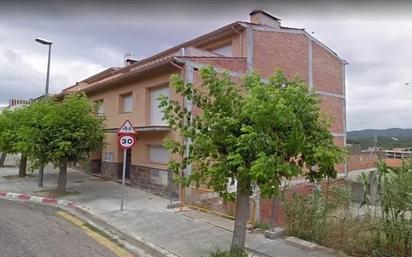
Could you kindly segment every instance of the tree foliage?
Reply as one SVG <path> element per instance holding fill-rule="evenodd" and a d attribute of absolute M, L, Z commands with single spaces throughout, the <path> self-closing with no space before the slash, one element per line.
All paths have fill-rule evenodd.
<path fill-rule="evenodd" d="M 26 107 L 14 111 L 6 112 L 0 115 L 0 124 L 6 121 L 4 127 L 9 129 L 3 129 L 0 135 L 0 145 L 11 152 L 20 152 L 26 154 L 33 162 L 35 166 L 51 163 L 62 169 L 67 169 L 67 165 L 71 163 L 75 163 L 87 157 L 90 152 L 101 149 L 103 144 L 104 134 L 103 119 L 94 115 L 94 107 L 84 94 L 74 94 L 67 97 L 61 102 L 51 99 L 36 102 Z M 65 180 L 60 181 L 65 185 Z"/>
<path fill-rule="evenodd" d="M 278 71 L 265 83 L 256 73 L 245 77 L 241 86 L 235 84 L 228 74 L 218 74 L 212 67 L 200 71 L 202 82 L 199 86 L 187 83 L 177 76 L 172 77 L 171 82 L 177 93 L 191 101 L 194 107 L 201 110 L 200 115 L 194 115 L 177 101 L 162 96 L 160 105 L 164 112 L 164 117 L 172 128 L 180 133 L 186 140 L 180 141 L 168 140 L 165 145 L 172 153 L 182 157 L 170 161 L 169 168 L 177 173 L 185 169 L 189 164 L 193 164 L 194 172 L 183 179 L 186 185 L 194 182 L 198 185 L 206 185 L 227 198 L 234 198 L 241 203 L 240 194 L 247 199 L 257 185 L 264 196 L 272 196 L 277 194 L 282 180 L 302 175 L 312 182 L 318 181 L 325 177 L 336 178 L 335 165 L 344 159 L 344 151 L 335 145 L 326 120 L 320 113 L 317 96 L 299 79 L 288 80 L 282 72 Z M 248 202 L 241 209 L 237 202 L 235 233 L 236 237 L 236 220 L 243 220 L 238 224 L 247 222 L 242 216 L 242 212 L 248 212 Z M 228 183 L 234 184 L 237 180 L 237 193 L 228 192 Z M 231 248 L 243 248 L 244 234 L 242 239 Z M 246 224 L 239 229 L 244 231 Z"/>
<path fill-rule="evenodd" d="M 317 181 L 325 177 L 336 178 L 335 165 L 344 159 L 344 151 L 333 143 L 333 137 L 328 129 L 329 122 L 320 113 L 317 96 L 308 89 L 303 82 L 297 79 L 288 80 L 280 70 L 265 83 L 255 74 L 246 77 L 242 89 L 232 81 L 228 74 L 220 75 L 211 68 L 201 70 L 202 83 L 198 89 L 190 83 L 186 84 L 178 77 L 172 77 L 172 84 L 178 93 L 192 101 L 193 105 L 202 110 L 200 115 L 194 116 L 177 101 L 162 97 L 161 105 L 170 126 L 181 133 L 183 137 L 191 141 L 187 157 L 182 160 L 172 160 L 169 167 L 176 172 L 186 168 L 189 163 L 196 163 L 196 172 L 188 177 L 189 181 L 202 183 L 227 196 L 227 183 L 233 180 L 250 180 L 250 185 L 247 189 L 251 194 L 252 185 L 257 185 L 267 197 L 276 194 L 281 180 L 303 175 L 312 182 Z M 184 156 L 188 143 L 169 140 L 166 145 L 171 152 Z"/>

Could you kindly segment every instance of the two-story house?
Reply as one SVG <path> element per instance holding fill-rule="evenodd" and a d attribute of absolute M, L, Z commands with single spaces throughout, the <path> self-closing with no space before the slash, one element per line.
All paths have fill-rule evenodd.
<path fill-rule="evenodd" d="M 169 88 L 169 77 L 174 74 L 182 76 L 186 82 L 199 83 L 199 69 L 211 65 L 218 71 L 227 71 L 235 79 L 241 78 L 248 72 L 254 70 L 267 79 L 279 67 L 290 77 L 296 75 L 305 80 L 309 86 L 321 96 L 321 110 L 335 119 L 330 129 L 337 145 L 344 146 L 346 141 L 345 116 L 345 62 L 334 52 L 303 29 L 283 27 L 279 19 L 263 11 L 258 10 L 250 13 L 250 22 L 237 21 L 206 34 L 139 61 L 129 61 L 124 67 L 110 68 L 63 90 L 62 95 L 74 92 L 84 91 L 93 102 L 100 103 L 99 113 L 104 114 L 106 118 L 106 145 L 104 151 L 91 155 L 93 171 L 109 178 L 118 178 L 122 167 L 122 155 L 117 143 L 117 131 L 126 119 L 130 120 L 138 132 L 138 142 L 128 153 L 127 161 L 131 164 L 128 171 L 131 185 L 160 193 L 165 193 L 175 189 L 171 174 L 167 171 L 167 163 L 170 158 L 168 151 L 161 146 L 166 137 L 179 138 L 180 136 L 171 130 L 162 119 L 162 114 L 158 107 L 158 96 L 163 94 L 179 101 L 188 108 L 192 108 L 189 103 Z"/>

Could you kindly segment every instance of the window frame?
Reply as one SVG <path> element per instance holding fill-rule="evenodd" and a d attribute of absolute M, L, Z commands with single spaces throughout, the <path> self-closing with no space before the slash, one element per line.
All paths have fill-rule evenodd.
<path fill-rule="evenodd" d="M 124 113 L 129 113 L 133 112 L 134 107 L 133 96 L 133 92 L 131 91 L 129 92 L 123 93 L 119 95 L 119 113 L 123 114 Z M 130 97 L 131 105 L 130 110 L 125 110 L 125 100 L 124 102 L 125 97 Z"/>
<path fill-rule="evenodd" d="M 168 164 L 171 158 L 170 152 L 162 145 L 152 144 L 148 144 L 147 147 L 148 151 L 147 152 L 147 159 L 149 163 L 156 164 L 161 164 L 163 165 Z M 152 148 L 162 149 L 167 152 L 168 157 L 166 161 L 153 160 L 152 157 L 151 152 Z"/>

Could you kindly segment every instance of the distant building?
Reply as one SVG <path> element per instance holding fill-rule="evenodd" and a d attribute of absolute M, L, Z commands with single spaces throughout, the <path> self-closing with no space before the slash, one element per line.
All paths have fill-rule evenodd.
<path fill-rule="evenodd" d="M 6 107 L 5 108 L 13 110 L 13 109 L 17 109 L 33 102 L 33 99 L 28 100 L 24 99 L 9 99 L 9 105 Z"/>
<path fill-rule="evenodd" d="M 412 158 L 412 151 L 411 151 L 407 148 L 394 148 L 391 150 L 386 150 L 382 151 L 382 155 L 384 156 L 385 163 L 389 166 L 395 167 L 399 167 L 401 166 L 403 161 L 407 160 Z"/>

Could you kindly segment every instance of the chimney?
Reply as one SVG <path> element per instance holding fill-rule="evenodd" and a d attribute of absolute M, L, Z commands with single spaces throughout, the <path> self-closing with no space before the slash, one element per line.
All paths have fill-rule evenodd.
<path fill-rule="evenodd" d="M 281 24 L 280 23 L 281 20 L 275 17 L 268 13 L 261 10 L 254 10 L 249 14 L 250 16 L 250 22 L 255 24 L 264 25 L 275 28 L 280 28 Z"/>
<path fill-rule="evenodd" d="M 124 56 L 124 66 L 127 66 L 134 63 L 138 61 L 139 60 L 134 59 L 134 55 L 129 53 L 126 53 Z"/>

